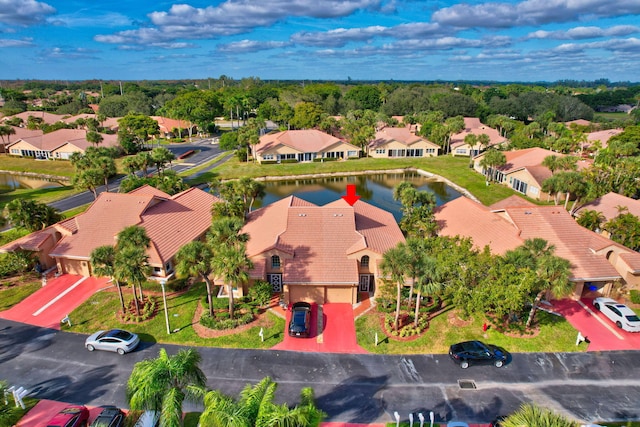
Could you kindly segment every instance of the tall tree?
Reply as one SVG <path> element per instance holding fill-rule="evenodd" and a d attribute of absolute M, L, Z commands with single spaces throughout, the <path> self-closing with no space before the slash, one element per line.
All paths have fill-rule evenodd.
<path fill-rule="evenodd" d="M 173 356 L 169 356 L 164 348 L 161 348 L 157 358 L 144 360 L 135 364 L 127 384 L 127 399 L 132 410 L 152 410 L 160 413 L 160 425 L 164 427 L 179 427 L 183 425 L 182 418 L 183 413 L 182 406 L 185 400 L 193 402 L 200 401 L 204 393 L 206 382 L 206 376 L 199 366 L 201 361 L 201 355 L 194 349 L 181 350 Z"/>
<path fill-rule="evenodd" d="M 178 250 L 176 257 L 176 271 L 179 276 L 200 276 L 206 285 L 207 293 L 207 300 L 209 308 L 209 315 L 213 318 L 214 314 L 212 298 L 212 288 L 213 284 L 210 278 L 212 271 L 213 252 L 206 243 L 199 241 L 195 241 L 187 244 Z"/>
<path fill-rule="evenodd" d="M 254 386 L 247 385 L 240 393 L 240 399 L 236 400 L 217 391 L 208 391 L 204 398 L 204 404 L 205 408 L 200 418 L 200 424 L 213 427 L 281 427 L 294 426 L 317 427 L 326 414 L 316 407 L 313 390 L 308 387 L 301 389 L 300 404 L 294 408 L 290 408 L 286 405 L 276 405 L 274 401 L 277 384 L 268 377 L 266 377 Z"/>
<path fill-rule="evenodd" d="M 125 312 L 125 305 L 120 282 L 115 277 L 115 265 L 116 251 L 113 246 L 106 245 L 95 248 L 90 255 L 90 262 L 92 267 L 93 275 L 102 276 L 110 277 L 115 282 L 121 304 L 121 308 L 123 315 Z"/>
<path fill-rule="evenodd" d="M 494 181 L 496 176 L 497 168 L 506 164 L 506 158 L 503 152 L 493 149 L 488 149 L 484 154 L 483 158 L 480 160 L 479 165 L 484 168 L 487 183 Z"/>
<path fill-rule="evenodd" d="M 384 275 L 388 277 L 392 282 L 396 284 L 396 307 L 394 321 L 394 329 L 398 331 L 399 325 L 399 320 L 401 301 L 402 288 L 404 287 L 406 279 L 405 275 L 410 258 L 407 252 L 405 243 L 401 242 L 397 246 L 386 251 L 383 255 L 383 259 L 381 264 L 381 268 Z"/>
<path fill-rule="evenodd" d="M 4 215 L 7 220 L 13 225 L 17 227 L 22 227 L 31 232 L 43 229 L 62 220 L 62 215 L 55 209 L 45 204 L 26 199 L 15 199 L 5 205 Z"/>
<path fill-rule="evenodd" d="M 430 236 L 435 234 L 437 225 L 434 219 L 433 209 L 435 208 L 436 204 L 435 196 L 431 192 L 417 190 L 410 182 L 403 181 L 394 188 L 393 194 L 393 198 L 402 204 L 402 218 L 400 222 L 400 227 L 407 236 L 425 237 Z"/>

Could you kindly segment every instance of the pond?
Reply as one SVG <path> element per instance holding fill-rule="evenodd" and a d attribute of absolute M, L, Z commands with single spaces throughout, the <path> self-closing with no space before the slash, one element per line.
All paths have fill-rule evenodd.
<path fill-rule="evenodd" d="M 267 205 L 283 198 L 293 195 L 320 206 L 335 201 L 346 194 L 346 188 L 348 184 L 355 184 L 357 195 L 361 196 L 361 200 L 392 213 L 398 222 L 401 218 L 401 204 L 393 199 L 393 188 L 404 181 L 409 181 L 419 190 L 434 193 L 438 206 L 463 195 L 460 192 L 444 183 L 433 178 L 428 178 L 413 172 L 404 173 L 386 173 L 352 176 L 336 176 L 321 178 L 297 179 L 282 181 L 272 181 L 266 182 L 265 197 L 254 204 L 254 208 Z"/>
<path fill-rule="evenodd" d="M 18 175 L 5 172 L 0 172 L 0 190 L 33 189 L 56 188 L 65 185 L 55 180 L 48 180 L 41 178 L 37 178 L 30 176 Z"/>

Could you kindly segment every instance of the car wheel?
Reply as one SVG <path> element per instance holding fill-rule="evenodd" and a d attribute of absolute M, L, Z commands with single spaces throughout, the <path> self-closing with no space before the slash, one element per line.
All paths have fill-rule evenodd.
<path fill-rule="evenodd" d="M 460 367 L 463 369 L 467 369 L 469 366 L 469 362 L 467 361 L 463 361 L 460 363 Z"/>
<path fill-rule="evenodd" d="M 86 347 L 88 351 L 94 351 L 95 349 L 93 345 L 89 344 Z"/>
<path fill-rule="evenodd" d="M 599 303 L 594 303 L 594 305 L 595 309 L 599 311 L 601 310 L 600 305 Z"/>
<path fill-rule="evenodd" d="M 621 329 L 622 329 L 622 325 L 620 321 L 617 321 L 616 324 L 617 327 Z"/>
<path fill-rule="evenodd" d="M 125 354 L 125 350 L 121 348 L 119 348 L 118 347 L 117 352 L 119 355 L 123 355 Z"/>
<path fill-rule="evenodd" d="M 496 360 L 494 364 L 496 368 L 501 368 L 504 364 L 505 363 L 501 360 Z"/>

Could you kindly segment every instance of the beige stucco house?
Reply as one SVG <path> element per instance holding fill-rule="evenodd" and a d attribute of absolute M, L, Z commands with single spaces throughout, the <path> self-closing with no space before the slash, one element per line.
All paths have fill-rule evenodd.
<path fill-rule="evenodd" d="M 380 265 L 383 253 L 405 240 L 392 214 L 359 200 L 352 206 L 341 199 L 323 206 L 317 206 L 292 195 L 250 213 L 243 231 L 251 235 L 247 245 L 247 253 L 255 265 L 251 274 L 252 280 L 263 280 L 271 283 L 275 292 L 283 292 L 286 301 L 308 301 L 320 304 L 334 302 L 357 303 L 360 291 L 375 295 L 377 291 L 376 280 L 381 276 Z"/>
<path fill-rule="evenodd" d="M 555 247 L 555 254 L 571 262 L 571 281 L 575 283 L 575 296 L 593 292 L 606 296 L 610 294 L 615 283 L 624 284 L 631 288 L 640 289 L 640 254 L 607 238 L 580 226 L 562 206 L 537 206 L 514 196 L 494 206 L 486 207 L 465 197 L 460 197 L 437 208 L 435 212 L 435 217 L 439 227 L 438 234 L 444 236 L 461 236 L 471 238 L 475 247 L 482 250 L 487 245 L 492 253 L 500 255 L 521 245 L 528 239 L 542 238 Z"/>
<path fill-rule="evenodd" d="M 428 157 L 438 156 L 440 147 L 427 139 L 419 136 L 412 132 L 409 127 L 384 127 L 376 132 L 374 140 L 369 143 L 368 148 L 368 156 L 374 158 L 405 158 Z"/>
<path fill-rule="evenodd" d="M 39 159 L 68 159 L 71 154 L 77 151 L 84 152 L 86 148 L 92 145 L 86 138 L 87 131 L 79 129 L 60 129 L 53 132 L 22 137 L 7 145 L 6 149 L 8 154 L 21 157 L 29 157 Z M 102 134 L 103 140 L 99 146 L 108 147 L 118 146 L 117 135 Z"/>
<path fill-rule="evenodd" d="M 326 159 L 335 160 L 345 160 L 351 158 L 358 158 L 360 154 L 360 148 L 354 145 L 315 129 L 307 129 L 305 130 L 290 130 L 266 134 L 260 138 L 260 142 L 252 149 L 254 158 L 260 163 L 303 162 L 322 161 Z"/>
<path fill-rule="evenodd" d="M 482 123 L 479 118 L 464 117 L 465 128 L 460 132 L 451 136 L 450 142 L 451 154 L 454 156 L 475 156 L 489 147 L 503 145 L 507 143 L 507 139 L 501 136 L 498 131 Z M 485 147 L 478 143 L 472 145 L 464 141 L 468 134 L 472 134 L 477 136 L 485 134 L 489 137 L 489 142 Z"/>

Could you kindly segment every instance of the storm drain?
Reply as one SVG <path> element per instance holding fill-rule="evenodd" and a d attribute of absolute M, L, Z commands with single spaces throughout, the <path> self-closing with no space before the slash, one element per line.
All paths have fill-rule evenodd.
<path fill-rule="evenodd" d="M 476 389 L 476 385 L 474 381 L 472 380 L 458 380 L 458 384 L 461 389 L 475 390 Z"/>

